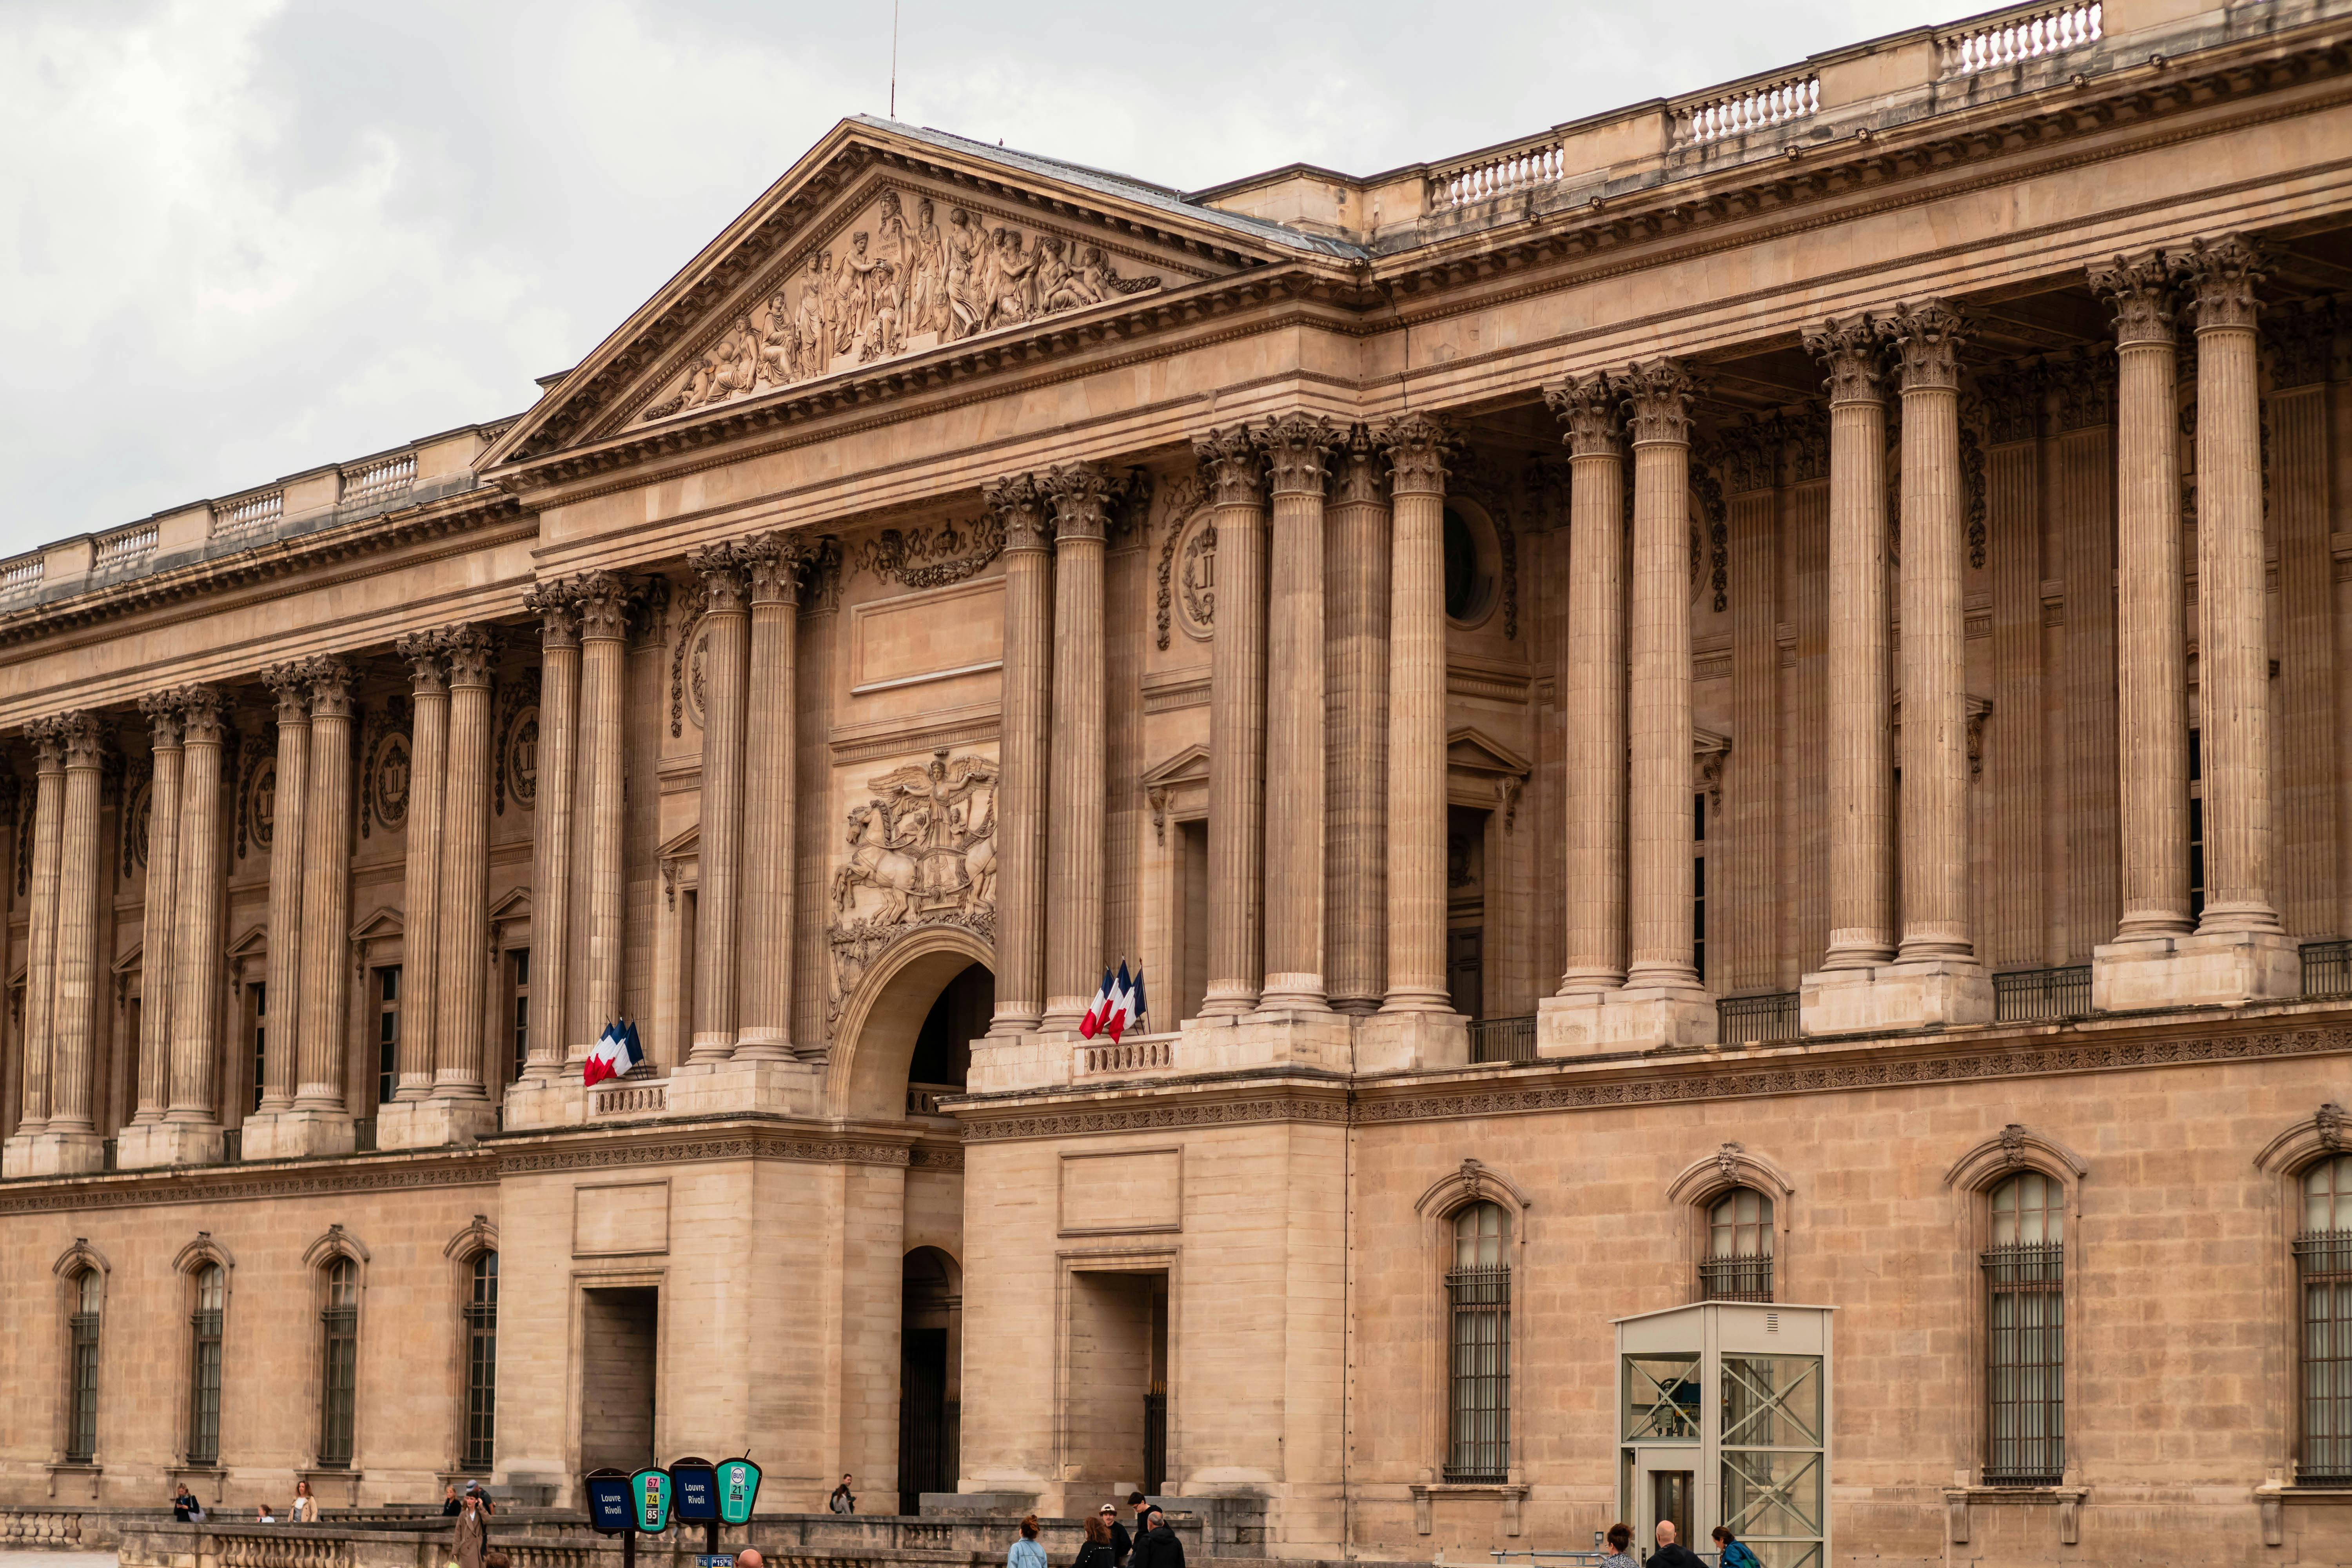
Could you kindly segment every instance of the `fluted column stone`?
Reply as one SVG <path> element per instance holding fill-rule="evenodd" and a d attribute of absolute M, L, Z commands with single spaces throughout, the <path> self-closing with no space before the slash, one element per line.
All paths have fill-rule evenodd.
<path fill-rule="evenodd" d="M 1383 1013 L 1451 1013 L 1445 968 L 1446 872 L 1445 645 L 1444 532 L 1445 464 L 1453 437 L 1440 421 L 1426 414 L 1408 414 L 1391 421 L 1381 436 L 1391 463 L 1392 516 L 1388 856 L 1388 984 Z"/>
<path fill-rule="evenodd" d="M 310 788 L 304 843 L 301 921 L 304 932 L 299 1036 L 293 1111 L 310 1121 L 346 1123 L 350 1114 L 345 1097 L 348 1006 L 351 975 L 348 954 L 351 894 L 352 669 L 341 657 L 320 656 L 307 667 L 311 700 Z M 309 1144 L 317 1152 L 337 1137 L 331 1127 Z"/>
<path fill-rule="evenodd" d="M 1214 509 L 1217 584 L 1212 657 L 1210 726 L 1208 975 L 1202 1012 L 1204 1016 L 1240 1016 L 1255 1009 L 1262 990 L 1265 729 L 1265 513 L 1264 457 L 1244 426 L 1213 430 L 1194 439 L 1194 456 Z"/>
<path fill-rule="evenodd" d="M 1045 1009 L 1045 815 L 1048 789 L 1055 604 L 1053 536 L 1045 498 L 1033 477 L 1021 474 L 986 486 L 983 497 L 1003 531 L 1004 612 L 997 845 L 999 855 L 995 993 L 991 1036 L 1010 1037 L 1037 1030 Z"/>
<path fill-rule="evenodd" d="M 220 692 L 195 686 L 180 691 L 184 755 L 176 915 L 173 921 L 170 1094 L 167 1121 L 182 1129 L 189 1154 L 217 1158 L 219 1029 L 225 964 L 224 911 L 226 863 L 222 843 L 222 758 L 226 731 Z"/>
<path fill-rule="evenodd" d="M 1273 422 L 1261 436 L 1268 468 L 1271 515 L 1266 640 L 1265 968 L 1260 1009 L 1326 1012 L 1326 722 L 1325 503 L 1328 455 L 1342 438 L 1325 418 L 1295 412 Z"/>
<path fill-rule="evenodd" d="M 22 1035 L 20 1110 L 16 1138 L 31 1138 L 45 1131 L 51 1110 L 51 1070 L 54 1058 L 57 938 L 66 788 L 64 732 L 60 721 L 51 717 L 26 725 L 26 735 L 35 750 L 37 771 L 28 912 L 27 993 Z M 11 1160 L 8 1174 L 25 1173 L 21 1166 Z"/>
<path fill-rule="evenodd" d="M 1329 595 L 1326 647 L 1329 729 L 1327 764 L 1326 959 L 1329 1003 L 1336 1010 L 1360 1016 L 1377 1011 L 1385 991 L 1386 927 L 1387 710 L 1391 561 L 1386 465 L 1368 426 L 1351 426 L 1334 458 L 1331 500 L 1326 514 L 1324 570 Z"/>
<path fill-rule="evenodd" d="M 595 1035 L 621 1015 L 625 896 L 624 855 L 625 642 L 633 584 L 617 574 L 599 572 L 581 579 L 577 593 L 583 652 L 581 737 L 587 795 L 585 871 L 588 921 L 586 997 L 587 1016 L 578 1020 L 567 1049 L 572 1059 L 583 1059 Z"/>
<path fill-rule="evenodd" d="M 299 662 L 273 666 L 262 674 L 276 697 L 277 748 L 269 845 L 270 858 L 265 1001 L 272 1022 L 264 1038 L 263 1093 L 255 1114 L 265 1119 L 290 1109 L 295 1094 L 297 1048 L 301 1027 L 304 938 L 303 899 L 310 788 L 310 689 L 303 667 Z"/>
<path fill-rule="evenodd" d="M 98 949 L 99 900 L 101 891 L 100 789 L 106 752 L 105 734 L 95 714 L 78 711 L 62 716 L 59 728 L 64 749 L 65 784 L 57 910 L 56 970 L 49 1110 L 44 1135 L 54 1141 L 89 1139 L 95 1142 L 92 1093 L 100 960 Z"/>
<path fill-rule="evenodd" d="M 142 697 L 140 707 L 150 721 L 152 774 L 147 847 L 147 874 L 141 936 L 142 994 L 136 1106 L 131 1125 L 143 1127 L 160 1121 L 170 1106 L 173 1006 L 177 983 L 174 935 L 176 916 L 184 772 L 183 714 L 180 693 L 169 690 Z"/>
<path fill-rule="evenodd" d="M 1625 979 L 1627 742 L 1622 445 L 1618 410 L 1625 393 L 1603 372 L 1570 379 L 1546 395 L 1565 426 L 1570 457 L 1570 578 L 1563 709 L 1567 734 L 1566 910 L 1568 942 L 1559 995 L 1594 994 L 1622 985 Z"/>
<path fill-rule="evenodd" d="M 475 1102 L 485 1098 L 483 1058 L 488 942 L 487 881 L 490 795 L 492 665 L 496 646 L 487 627 L 463 625 L 441 635 L 448 663 L 449 697 L 447 783 L 442 837 L 441 901 L 438 937 L 440 996 L 436 1015 L 433 1099 Z"/>
<path fill-rule="evenodd" d="M 400 1101 L 424 1100 L 433 1092 L 441 992 L 440 921 L 443 900 L 443 843 L 446 805 L 450 702 L 446 655 L 441 634 L 428 631 L 404 637 L 395 645 L 395 652 L 410 668 L 412 686 L 410 787 L 405 830 L 406 847 L 402 986 L 403 1014 L 395 1097 Z M 380 1121 L 379 1139 L 390 1146 L 386 1127 Z"/>
<path fill-rule="evenodd" d="M 750 586 L 749 721 L 745 777 L 741 938 L 751 960 L 742 972 L 738 1060 L 790 1060 L 795 1058 L 792 1025 L 796 923 L 793 892 L 796 880 L 798 608 L 806 543 L 800 535 L 773 531 L 754 535 L 741 546 Z"/>
<path fill-rule="evenodd" d="M 1098 464 L 1079 463 L 1054 469 L 1043 481 L 1055 518 L 1055 615 L 1046 891 L 1046 1031 L 1075 1029 L 1087 1010 L 1104 960 L 1104 881 L 1107 820 L 1107 733 L 1104 605 L 1106 539 L 1112 479 Z"/>
<path fill-rule="evenodd" d="M 698 550 L 688 556 L 688 564 L 700 579 L 704 603 L 704 720 L 699 791 L 698 878 L 695 942 L 695 1000 L 700 1028 L 693 1028 L 689 1065 L 706 1065 L 732 1056 L 738 1030 L 739 914 L 740 910 L 750 639 L 748 582 L 736 547 L 729 543 Z"/>
<path fill-rule="evenodd" d="M 559 1079 L 571 1030 L 569 978 L 573 965 L 572 920 L 573 805 L 577 773 L 581 665 L 579 615 L 568 588 L 559 582 L 536 584 L 526 599 L 526 606 L 541 617 L 541 680 L 538 792 L 533 851 L 532 965 L 541 980 L 533 989 L 531 1027 L 524 1078 L 537 1084 Z"/>

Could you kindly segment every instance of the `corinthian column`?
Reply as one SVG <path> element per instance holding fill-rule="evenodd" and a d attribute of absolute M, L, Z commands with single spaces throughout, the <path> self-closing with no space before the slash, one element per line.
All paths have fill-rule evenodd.
<path fill-rule="evenodd" d="M 1892 958 L 1892 765 L 1889 720 L 1889 629 L 1885 598 L 1886 552 L 1883 350 L 1877 326 L 1866 316 L 1856 316 L 1806 331 L 1804 345 L 1827 368 L 1831 419 L 1830 580 L 1834 585 L 1828 632 L 1830 931 L 1823 969 L 1869 968 Z"/>
<path fill-rule="evenodd" d="M 615 574 L 593 572 L 581 580 L 577 589 L 583 650 L 582 736 L 588 795 L 586 873 L 588 921 L 586 1014 L 574 1034 L 591 1037 L 621 1015 L 624 951 L 624 757 L 625 642 L 632 584 Z M 572 1059 L 584 1059 L 590 1038 L 567 1041 Z"/>
<path fill-rule="evenodd" d="M 1571 467 L 1568 647 L 1564 708 L 1567 734 L 1567 957 L 1558 993 L 1563 996 L 1603 993 L 1625 980 L 1627 758 L 1622 446 L 1618 413 L 1625 391 L 1598 372 L 1547 391 L 1548 399 L 1566 426 Z"/>
<path fill-rule="evenodd" d="M 1339 1011 L 1360 1016 L 1376 1011 L 1385 991 L 1386 927 L 1387 718 L 1391 549 L 1385 464 L 1369 429 L 1360 424 L 1349 428 L 1336 463 L 1323 560 L 1331 596 L 1327 637 L 1330 730 L 1328 765 L 1327 950 L 1330 1003 Z"/>
<path fill-rule="evenodd" d="M 409 806 L 406 818 L 405 898 L 401 984 L 403 1006 L 396 1099 L 405 1103 L 425 1100 L 433 1092 L 440 993 L 440 927 L 450 704 L 446 658 L 440 633 L 425 631 L 400 638 L 394 650 L 409 665 L 412 677 L 412 720 Z M 402 1147 L 407 1141 L 379 1110 L 379 1146 Z"/>
<path fill-rule="evenodd" d="M 1053 736 L 1048 818 L 1046 1010 L 1041 1027 L 1047 1031 L 1075 1029 L 1087 1009 L 1103 960 L 1105 840 L 1107 820 L 1104 560 L 1111 479 L 1098 464 L 1079 463 L 1055 469 L 1043 481 L 1055 512 L 1056 544 L 1052 712 Z"/>
<path fill-rule="evenodd" d="M 1968 902 L 1966 694 L 1964 685 L 1964 611 L 1960 576 L 1964 546 L 1958 422 L 1959 316 L 1942 301 L 1900 306 L 1888 331 L 1901 361 L 1903 552 L 1901 563 L 1903 691 L 1903 936 L 1898 961 L 1975 961 Z"/>
<path fill-rule="evenodd" d="M 2118 738 L 2123 913 L 2116 934 L 2118 942 L 2171 938 L 2190 930 L 2188 876 L 2187 722 L 2183 574 L 2181 569 L 2176 357 L 2170 277 L 2161 255 L 2091 268 L 2090 285 L 2115 308 L 2117 342 L 2117 460 Z"/>
<path fill-rule="evenodd" d="M 140 706 L 150 721 L 153 774 L 149 818 L 145 897 L 141 932 L 142 994 L 136 1110 L 131 1125 L 140 1128 L 160 1122 L 170 1104 L 173 1003 L 176 976 L 174 947 L 183 780 L 182 706 L 180 693 L 166 691 L 142 697 Z"/>
<path fill-rule="evenodd" d="M 92 1088 L 99 984 L 98 928 L 101 878 L 100 785 L 106 746 L 103 731 L 95 714 L 75 711 L 60 719 L 59 730 L 64 747 L 65 785 L 58 899 L 54 1031 L 49 1112 L 44 1137 L 57 1144 L 57 1170 L 93 1168 L 99 1155 L 92 1110 Z"/>
<path fill-rule="evenodd" d="M 54 1058 L 57 938 L 65 801 L 64 732 L 58 719 L 43 719 L 26 725 L 26 735 L 37 753 L 37 778 L 28 910 L 27 993 L 22 1035 L 20 1120 L 11 1144 L 44 1132 L 51 1109 L 51 1070 Z M 12 1154 L 5 1173 L 10 1175 L 27 1174 L 30 1167 Z"/>
<path fill-rule="evenodd" d="M 1340 439 L 1326 419 L 1295 412 L 1274 422 L 1263 434 L 1272 501 L 1267 648 L 1265 981 L 1260 1008 L 1327 1012 L 1324 973 L 1325 898 L 1326 694 L 1324 568 L 1326 455 Z"/>
<path fill-rule="evenodd" d="M 303 875 L 309 812 L 310 692 L 303 664 L 290 663 L 270 667 L 262 676 L 276 696 L 277 742 L 269 843 L 270 859 L 265 1000 L 272 1024 L 264 1037 L 263 1092 L 254 1117 L 247 1118 L 246 1154 L 257 1157 L 255 1121 L 288 1110 L 293 1103 L 303 988 Z"/>
<path fill-rule="evenodd" d="M 1031 476 L 1013 476 L 985 487 L 984 500 L 1003 528 L 1004 595 L 998 841 L 999 852 L 996 995 L 990 1033 L 1002 1037 L 1037 1030 L 1045 1009 L 1045 830 L 1053 665 L 1054 563 L 1045 498 Z"/>
<path fill-rule="evenodd" d="M 219 1158 L 218 1087 L 215 1080 L 225 949 L 223 928 L 226 862 L 221 845 L 222 752 L 226 731 L 217 690 L 193 686 L 178 693 L 183 716 L 184 757 L 172 997 L 171 1062 L 168 1121 L 176 1130 L 179 1157 L 192 1161 Z"/>
<path fill-rule="evenodd" d="M 559 583 L 536 584 L 526 597 L 526 606 L 541 617 L 542 662 L 538 784 L 533 856 L 532 963 L 542 980 L 531 1000 L 532 1014 L 525 1079 L 541 1084 L 559 1079 L 570 1029 L 568 1005 L 572 968 L 572 814 L 577 767 L 581 649 L 578 613 L 568 587 Z"/>
<path fill-rule="evenodd" d="M 798 605 L 806 544 L 798 534 L 772 531 L 752 535 L 740 549 L 750 582 L 749 722 L 744 813 L 743 945 L 753 960 L 742 972 L 739 1060 L 789 1060 L 794 1057 L 792 1026 L 795 910 L 797 786 L 796 707 Z"/>
<path fill-rule="evenodd" d="M 308 662 L 311 702 L 310 793 L 303 856 L 302 922 L 304 931 L 302 1003 L 293 1113 L 313 1126 L 298 1139 L 303 1152 L 322 1152 L 350 1146 L 349 1114 L 345 1099 L 348 1008 L 351 977 L 348 957 L 351 888 L 352 670 L 340 657 L 323 656 Z"/>
<path fill-rule="evenodd" d="M 433 1099 L 446 1101 L 478 1102 L 486 1098 L 483 1066 L 488 955 L 487 865 L 490 799 L 490 698 L 495 645 L 488 628 L 464 625 L 442 634 L 448 664 L 449 695 L 447 786 L 442 842 L 441 900 L 438 933 L 440 998 L 436 1015 Z M 453 1128 L 453 1140 L 464 1136 L 464 1129 Z"/>
<path fill-rule="evenodd" d="M 745 752 L 749 669 L 749 623 L 746 577 L 735 547 L 720 544 L 691 553 L 688 564 L 701 579 L 705 603 L 705 718 L 700 782 L 699 872 L 695 939 L 695 1004 L 704 1027 L 694 1030 L 689 1066 L 727 1059 L 735 1047 L 738 1020 L 738 930 L 742 858 Z"/>
<path fill-rule="evenodd" d="M 1392 522 L 1388 856 L 1389 900 L 1388 985 L 1383 1013 L 1451 1013 L 1445 972 L 1446 773 L 1444 567 L 1444 458 L 1453 437 L 1441 423 L 1426 414 L 1408 414 L 1391 422 L 1381 437 L 1391 460 Z"/>
<path fill-rule="evenodd" d="M 1244 427 L 1237 426 L 1195 437 L 1194 453 L 1215 508 L 1216 616 L 1212 648 L 1209 816 L 1209 972 L 1202 1011 L 1204 1016 L 1238 1016 L 1255 1010 L 1261 992 L 1265 741 L 1265 504 L 1263 458 Z"/>

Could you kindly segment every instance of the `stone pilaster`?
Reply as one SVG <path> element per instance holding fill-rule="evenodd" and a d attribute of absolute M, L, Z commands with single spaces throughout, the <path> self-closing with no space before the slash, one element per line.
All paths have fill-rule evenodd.
<path fill-rule="evenodd" d="M 303 887 L 310 791 L 310 689 L 299 662 L 273 666 L 262 674 L 276 697 L 277 748 L 269 845 L 270 861 L 265 997 L 272 1024 L 265 1037 L 262 1097 L 254 1115 L 247 1118 L 246 1151 L 249 1157 L 257 1156 L 257 1118 L 266 1120 L 292 1107 L 303 993 Z"/>
<path fill-rule="evenodd" d="M 449 699 L 447 781 L 442 838 L 441 904 L 437 935 L 440 996 L 436 1015 L 433 1100 L 456 1103 L 440 1142 L 461 1142 L 488 1122 L 483 1066 L 488 942 L 487 879 L 490 797 L 492 665 L 496 646 L 488 627 L 463 625 L 445 632 L 440 638 L 448 661 Z"/>
<path fill-rule="evenodd" d="M 428 1099 L 433 1092 L 441 992 L 440 923 L 444 900 L 444 834 L 446 811 L 450 713 L 447 654 L 440 633 L 424 632 L 404 637 L 395 645 L 395 652 L 409 667 L 413 685 L 409 804 L 407 815 L 402 988 L 403 1013 L 396 1090 L 397 1101 L 413 1102 Z M 383 1148 L 411 1146 L 397 1119 L 380 1107 L 378 1138 Z"/>
<path fill-rule="evenodd" d="M 1547 390 L 1548 399 L 1566 427 L 1571 470 L 1566 668 L 1561 678 L 1567 744 L 1566 965 L 1557 989 L 1561 995 L 1597 994 L 1625 982 L 1626 839 L 1626 669 L 1622 450 L 1619 412 L 1623 392 L 1602 372 Z"/>
<path fill-rule="evenodd" d="M 559 1078 L 571 1029 L 568 979 L 573 969 L 572 915 L 573 805 L 577 774 L 581 663 L 580 617 L 567 588 L 560 583 L 536 584 L 525 600 L 527 606 L 541 616 L 542 659 L 532 919 L 532 962 L 535 973 L 546 978 L 534 987 L 526 1079 L 546 1083 Z"/>
<path fill-rule="evenodd" d="M 1203 1016 L 1240 1016 L 1255 1009 L 1262 988 L 1265 710 L 1265 507 L 1263 457 L 1244 427 L 1211 431 L 1194 440 L 1195 458 L 1215 509 L 1217 590 L 1212 657 L 1210 727 L 1208 975 L 1202 1012 Z"/>
<path fill-rule="evenodd" d="M 1088 1007 L 1103 963 L 1105 835 L 1107 826 L 1104 560 L 1111 479 L 1098 464 L 1080 463 L 1055 469 L 1042 481 L 1055 517 L 1055 615 L 1046 889 L 1046 1007 L 1041 1028 L 1048 1032 L 1076 1029 Z"/>
<path fill-rule="evenodd" d="M 184 765 L 173 970 L 168 1163 L 205 1163 L 220 1158 L 219 1092 L 216 1079 L 226 940 L 223 929 L 226 863 L 222 843 L 222 760 L 226 730 L 219 691 L 194 686 L 178 693 L 183 720 Z"/>
<path fill-rule="evenodd" d="M 596 1034 L 621 1015 L 625 896 L 624 852 L 625 643 L 634 584 L 615 574 L 598 572 L 581 578 L 577 589 L 583 653 L 581 737 L 587 794 L 585 879 L 588 919 L 586 1016 L 575 1021 L 574 1039 L 566 1043 L 571 1059 L 583 1060 Z"/>
<path fill-rule="evenodd" d="M 48 1115 L 35 1165 L 61 1173 L 97 1169 L 101 1154 L 92 1110 L 100 964 L 98 943 L 103 843 L 100 798 L 106 752 L 105 734 L 96 714 L 77 711 L 59 720 L 65 770 L 64 806 L 60 839 Z"/>
<path fill-rule="evenodd" d="M 138 1062 L 137 1104 L 131 1128 L 142 1128 L 162 1121 L 171 1100 L 171 1023 L 177 970 L 174 951 L 184 771 L 183 710 L 179 692 L 164 691 L 142 697 L 139 707 L 150 721 L 152 772 L 147 850 L 147 873 L 141 933 L 142 998 Z"/>
<path fill-rule="evenodd" d="M 1368 426 L 1352 426 L 1335 458 L 1325 541 L 1325 575 L 1329 594 L 1326 662 L 1330 721 L 1327 776 L 1326 943 L 1328 998 L 1336 1010 L 1359 1016 L 1375 1012 L 1385 991 L 1386 923 L 1387 714 L 1391 553 L 1389 501 L 1384 462 Z"/>
<path fill-rule="evenodd" d="M 695 939 L 695 1000 L 701 1027 L 694 1029 L 688 1065 L 704 1066 L 729 1058 L 736 1045 L 739 1014 L 737 981 L 742 857 L 750 635 L 748 582 L 735 546 L 719 545 L 694 552 L 688 563 L 700 579 L 704 604 L 705 713 L 699 791 L 698 884 Z"/>
<path fill-rule="evenodd" d="M 796 877 L 798 609 L 806 544 L 799 535 L 778 531 L 755 534 L 741 547 L 750 583 L 750 658 L 741 941 L 756 960 L 742 972 L 738 1060 L 789 1060 L 794 1058 L 792 1025 L 796 923 L 793 893 Z"/>
<path fill-rule="evenodd" d="M 36 1142 L 45 1131 L 50 1113 L 55 1032 L 57 934 L 66 790 L 64 733 L 58 719 L 43 719 L 26 725 L 25 734 L 36 752 L 37 773 L 28 915 L 26 1002 L 21 1035 L 22 1054 L 19 1121 L 8 1142 L 5 1174 L 11 1177 L 37 1173 Z"/>
<path fill-rule="evenodd" d="M 311 705 L 309 805 L 302 856 L 303 972 L 294 1104 L 280 1119 L 279 1154 L 347 1152 L 352 1146 L 351 1113 L 345 1098 L 351 970 L 348 957 L 351 899 L 352 670 L 345 659 L 323 655 L 307 663 Z"/>
<path fill-rule="evenodd" d="M 1265 971 L 1260 1010 L 1328 1012 L 1325 971 L 1326 731 L 1325 499 L 1328 455 L 1342 437 L 1321 417 L 1295 412 L 1271 423 L 1260 438 L 1268 464 L 1272 514 L 1267 617 L 1265 860 Z"/>
<path fill-rule="evenodd" d="M 1054 563 L 1046 500 L 1033 477 L 1010 477 L 986 487 L 984 498 L 1003 529 L 1004 616 L 998 807 L 999 889 L 996 938 L 997 971 L 992 1036 L 1010 1037 L 1037 1030 L 1045 1010 L 1045 845 L 1053 672 Z"/>
<path fill-rule="evenodd" d="M 1388 838 L 1389 935 L 1388 986 L 1382 1012 L 1451 1014 L 1444 966 L 1446 842 L 1445 632 L 1444 561 L 1444 459 L 1453 440 L 1445 426 L 1429 415 L 1397 417 L 1382 431 L 1381 441 L 1391 458 L 1393 495 Z"/>

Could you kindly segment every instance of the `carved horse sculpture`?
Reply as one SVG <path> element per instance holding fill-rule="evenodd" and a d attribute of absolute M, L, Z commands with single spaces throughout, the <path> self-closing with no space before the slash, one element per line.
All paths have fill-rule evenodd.
<path fill-rule="evenodd" d="M 877 918 L 882 923 L 896 924 L 905 920 L 918 872 L 917 860 L 903 853 L 893 840 L 891 815 L 886 804 L 877 801 L 856 807 L 849 812 L 847 841 L 852 847 L 851 858 L 836 871 L 833 889 L 836 915 L 847 919 L 857 888 L 871 887 L 883 898 L 883 907 Z"/>

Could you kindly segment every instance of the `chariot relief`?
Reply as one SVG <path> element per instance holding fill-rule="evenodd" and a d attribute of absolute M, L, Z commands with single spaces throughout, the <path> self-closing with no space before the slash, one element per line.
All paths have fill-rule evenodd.
<path fill-rule="evenodd" d="M 832 882 L 833 919 L 827 932 L 833 956 L 828 1016 L 835 1017 L 872 963 L 898 941 L 925 927 L 952 923 L 992 940 L 996 876 L 994 840 L 997 768 L 992 760 L 940 750 L 927 764 L 908 764 L 868 781 L 870 798 L 846 814 L 846 854 Z"/>
<path fill-rule="evenodd" d="M 641 414 L 644 422 L 803 381 L 1084 308 L 1159 286 L 1159 277 L 1123 278 L 1101 246 L 994 220 L 983 212 L 887 188 L 866 209 L 794 264 L 767 300 L 730 319 Z"/>

